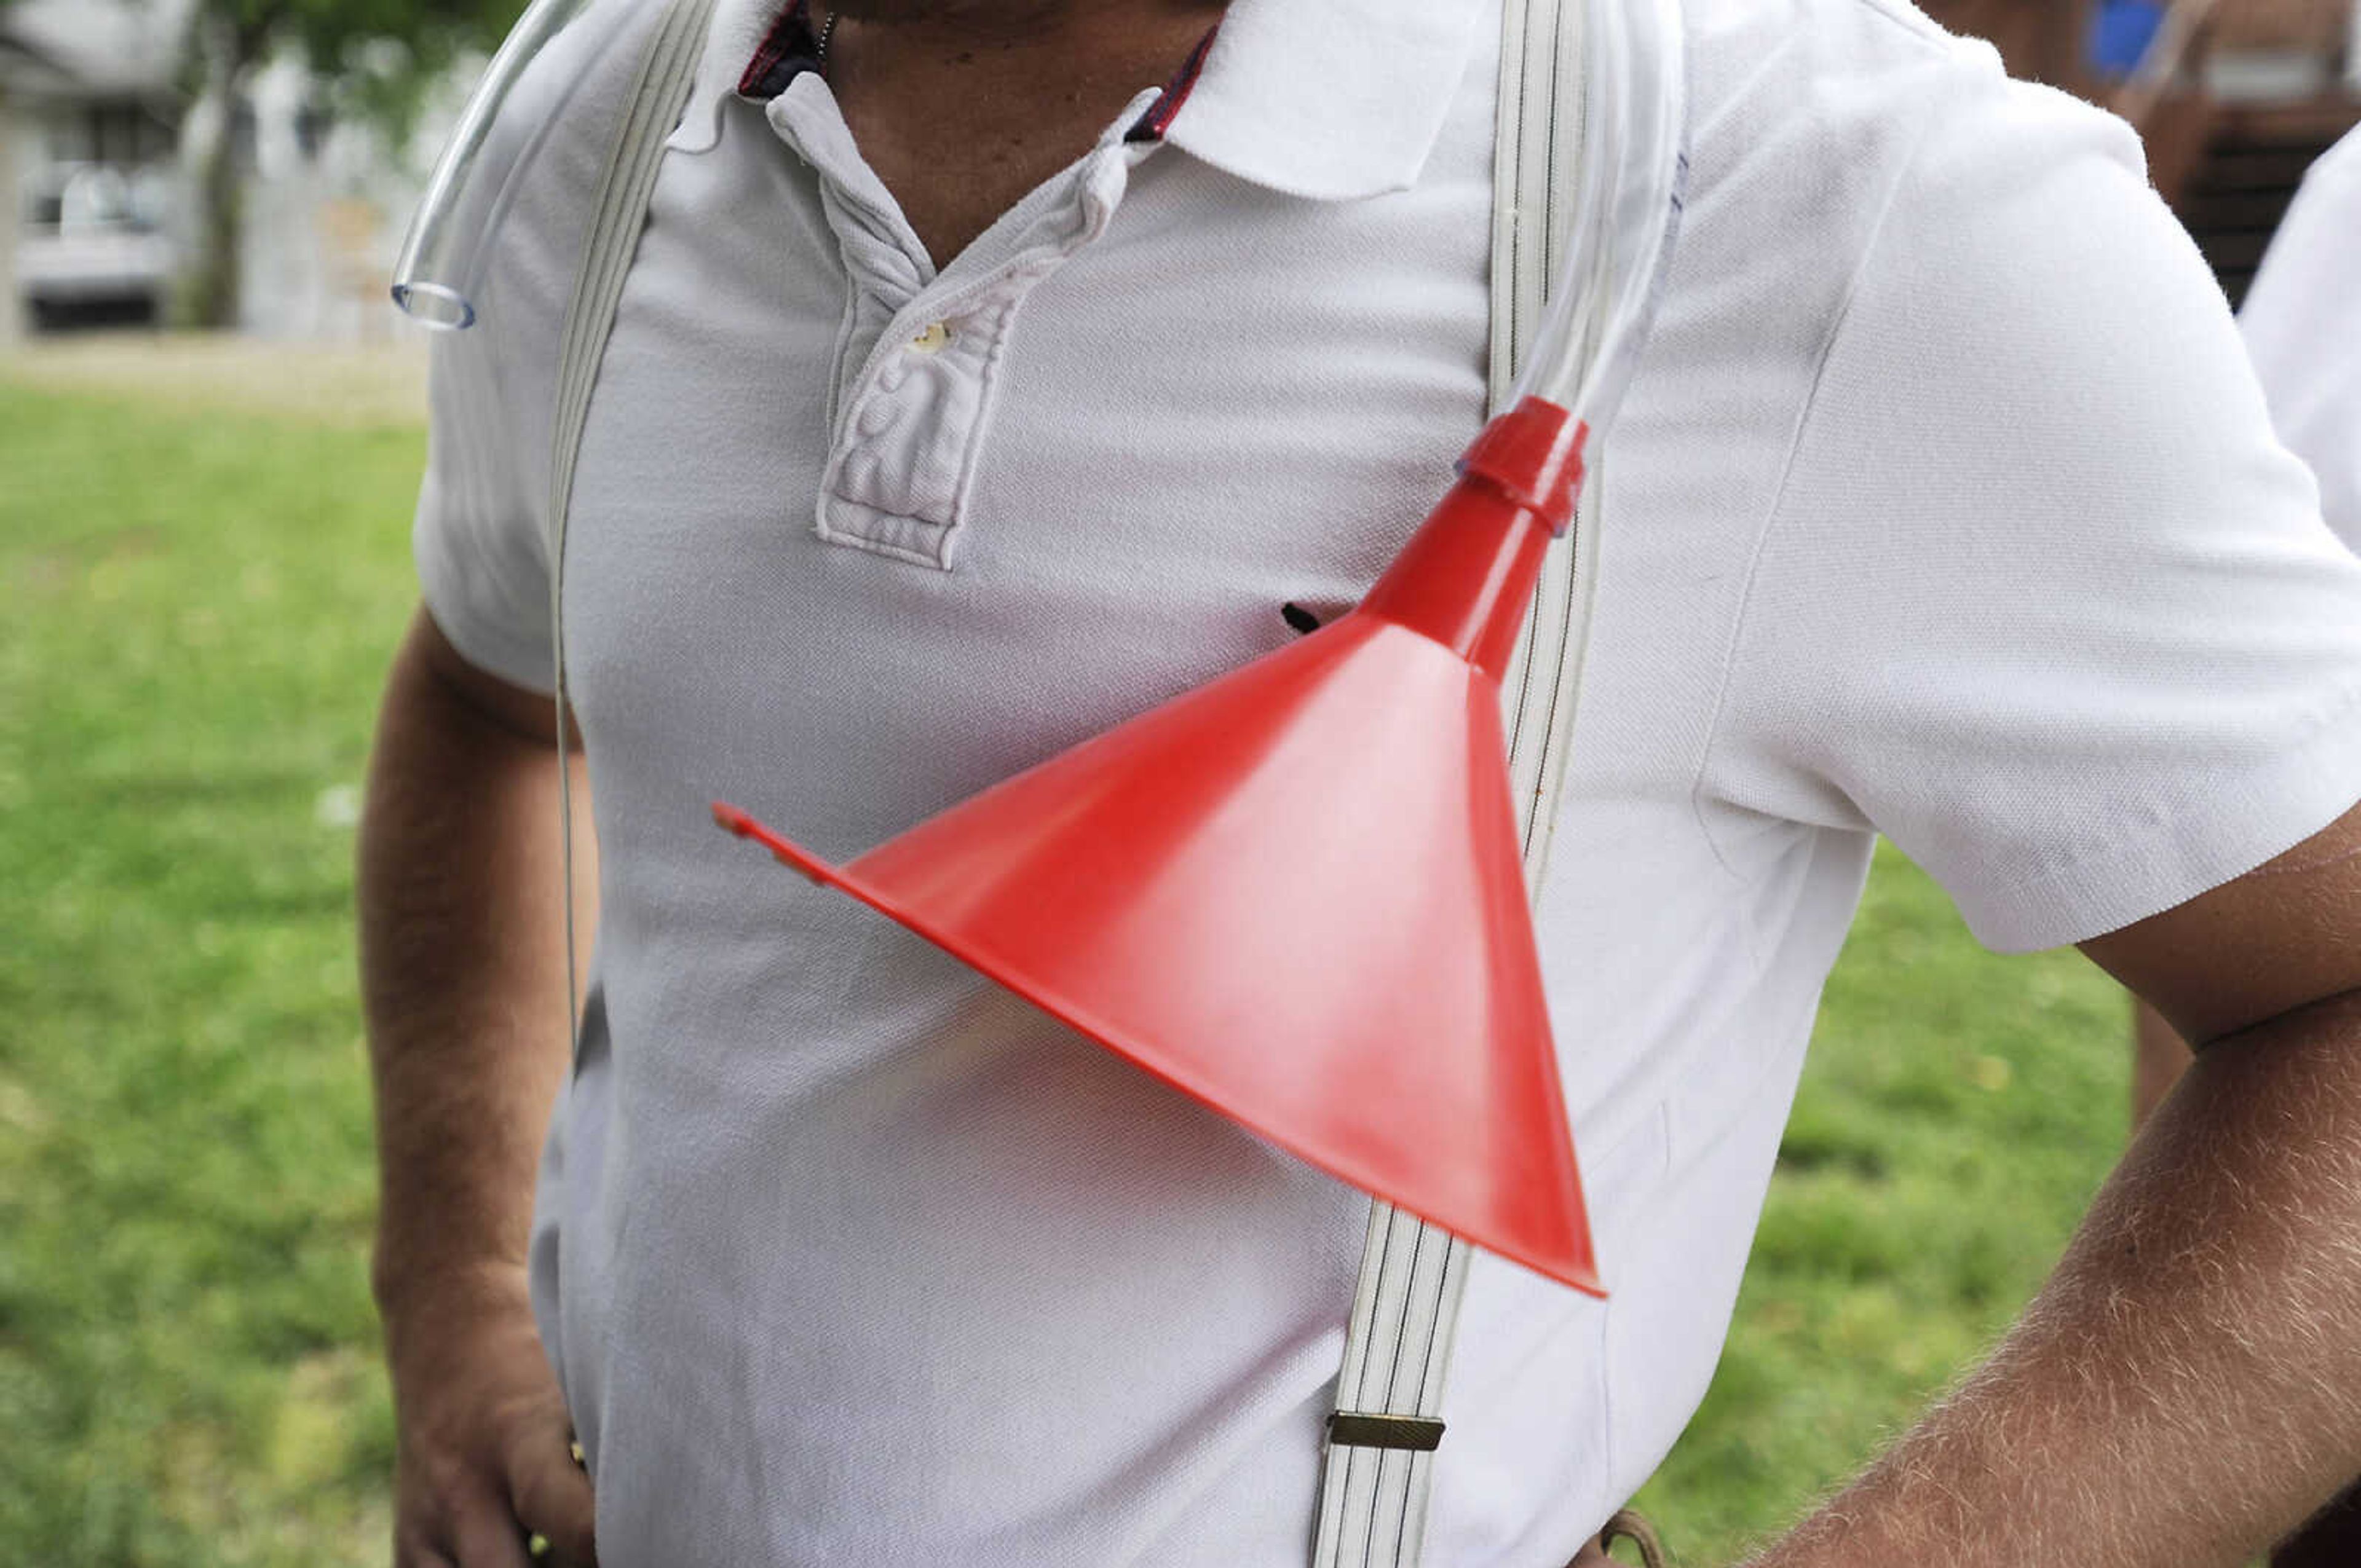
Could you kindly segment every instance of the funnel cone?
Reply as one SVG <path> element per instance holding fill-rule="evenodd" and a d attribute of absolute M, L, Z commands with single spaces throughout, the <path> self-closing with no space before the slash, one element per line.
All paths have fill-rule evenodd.
<path fill-rule="evenodd" d="M 1549 1030 L 1506 765 L 1498 685 L 1560 502 L 1568 507 L 1579 432 L 1554 427 L 1526 447 L 1548 459 L 1561 493 L 1533 503 L 1548 484 L 1518 482 L 1494 425 L 1452 490 L 1361 609 L 1338 622 L 972 797 L 840 868 L 822 861 L 733 807 L 716 806 L 721 825 L 766 844 L 783 861 L 877 908 L 1094 1039 L 1310 1162 L 1478 1245 L 1585 1290 L 1600 1293 Z"/>

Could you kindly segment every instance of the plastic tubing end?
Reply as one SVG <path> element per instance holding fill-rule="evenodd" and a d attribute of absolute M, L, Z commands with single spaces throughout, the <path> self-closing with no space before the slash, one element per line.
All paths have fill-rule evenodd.
<path fill-rule="evenodd" d="M 423 280 L 395 281 L 390 288 L 393 301 L 407 317 L 422 325 L 434 330 L 456 331 L 469 327 L 478 317 L 472 303 L 459 291 L 443 285 Z"/>
<path fill-rule="evenodd" d="M 1528 395 L 1512 409 L 1488 422 L 1458 461 L 1459 473 L 1486 480 L 1518 504 L 1537 513 L 1555 535 L 1563 535 L 1570 525 L 1585 473 L 1584 455 L 1588 428 L 1564 408 L 1547 399 Z"/>

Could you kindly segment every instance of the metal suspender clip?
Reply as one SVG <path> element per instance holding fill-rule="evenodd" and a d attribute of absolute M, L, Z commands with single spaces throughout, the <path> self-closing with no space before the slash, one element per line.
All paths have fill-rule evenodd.
<path fill-rule="evenodd" d="M 1377 1449 L 1430 1453 L 1438 1449 L 1445 1428 L 1443 1421 L 1430 1418 L 1384 1413 L 1338 1411 L 1332 1412 L 1327 1419 L 1327 1440 L 1330 1444 Z"/>

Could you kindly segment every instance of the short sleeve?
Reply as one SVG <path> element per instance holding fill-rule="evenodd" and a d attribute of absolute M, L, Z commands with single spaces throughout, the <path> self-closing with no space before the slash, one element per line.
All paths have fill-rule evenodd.
<path fill-rule="evenodd" d="M 480 325 L 435 339 L 430 373 L 429 453 L 413 525 L 413 550 L 425 607 L 445 636 L 468 662 L 517 685 L 546 694 L 555 688 L 550 613 L 550 551 L 540 520 L 539 477 L 522 427 L 504 393 L 496 336 Z"/>
<path fill-rule="evenodd" d="M 607 150 L 613 146 L 643 45 L 665 9 L 625 0 L 590 0 L 516 82 L 478 164 L 502 176 L 467 185 L 464 197 L 480 204 L 456 220 L 484 234 L 473 290 L 480 309 L 475 325 L 434 339 L 430 374 L 429 453 L 413 527 L 413 550 L 426 609 L 452 645 L 474 664 L 517 685 L 546 694 L 555 687 L 547 493 L 560 344 L 578 258 L 585 245 Z"/>
<path fill-rule="evenodd" d="M 2090 938 L 2185 901 L 2306 839 L 2361 797 L 2361 565 L 2322 524 L 2309 475 L 2277 442 L 2226 305 L 2191 241 L 2147 186 L 2136 144 L 2120 122 L 2071 100 L 1963 62 L 1895 184 L 1830 338 L 1777 499 L 1755 549 L 1700 787 L 1720 804 L 1815 825 L 1881 831 L 1943 883 L 1979 938 L 2017 951 Z"/>
<path fill-rule="evenodd" d="M 2361 551 L 2361 133 L 2354 133 L 2314 164 L 2279 228 L 2240 313 L 2242 329 L 2280 438 L 2312 468 L 2319 483 L 2323 517 L 2351 548 Z"/>

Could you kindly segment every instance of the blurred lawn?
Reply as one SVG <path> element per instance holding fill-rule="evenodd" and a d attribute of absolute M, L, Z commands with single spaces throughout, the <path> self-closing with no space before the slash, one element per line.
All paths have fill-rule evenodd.
<path fill-rule="evenodd" d="M 383 1563 L 391 1442 L 364 1265 L 373 1201 L 369 1124 L 349 931 L 351 830 L 376 686 L 412 598 L 406 526 L 423 440 L 406 422 L 371 429 L 206 410 L 190 399 L 10 387 L 0 366 L 0 1563 L 75 1567 Z M 2126 1066 L 2121 999 L 2071 954 L 2001 962 L 1974 948 L 1937 891 L 1888 855 L 1835 980 L 1729 1353 L 1691 1437 L 1642 1497 L 1691 1567 L 1722 1563 L 1839 1477 L 1975 1352 L 2034 1288 L 2122 1141 Z"/>

